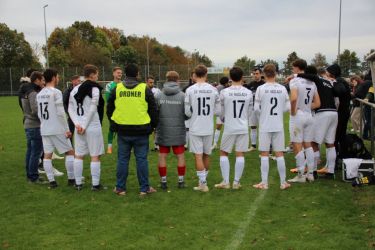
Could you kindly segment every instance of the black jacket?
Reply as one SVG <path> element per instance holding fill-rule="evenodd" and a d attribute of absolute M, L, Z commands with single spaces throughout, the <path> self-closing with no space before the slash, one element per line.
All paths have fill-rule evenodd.
<path fill-rule="evenodd" d="M 338 111 L 340 117 L 340 114 L 350 117 L 350 102 L 351 98 L 350 89 L 349 85 L 344 78 L 339 77 L 336 79 L 336 83 L 334 84 L 335 94 L 336 92 L 338 99 L 339 97 L 339 104 Z"/>
<path fill-rule="evenodd" d="M 151 134 L 158 124 L 158 113 L 156 105 L 154 96 L 152 92 L 149 88 L 146 88 L 145 99 L 148 105 L 148 113 L 151 120 L 149 124 L 141 125 L 124 125 L 116 124 L 111 118 L 115 110 L 116 88 L 111 91 L 108 101 L 107 106 L 107 116 L 110 122 L 111 122 L 110 127 L 111 131 L 116 132 L 120 135 L 129 136 L 140 136 L 147 135 Z M 140 83 L 134 78 L 125 78 L 125 88 L 132 89 Z"/>
<path fill-rule="evenodd" d="M 335 102 L 334 98 L 336 95 L 334 88 L 331 82 L 314 74 L 308 74 L 304 73 L 302 74 L 298 74 L 298 77 L 300 77 L 314 82 L 317 88 L 317 89 L 320 99 L 321 104 L 319 108 L 314 111 L 316 112 L 332 111 L 336 112 L 336 109 Z"/>

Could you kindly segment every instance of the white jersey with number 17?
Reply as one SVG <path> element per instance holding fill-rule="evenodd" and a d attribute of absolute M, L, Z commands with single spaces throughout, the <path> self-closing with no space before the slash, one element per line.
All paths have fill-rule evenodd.
<path fill-rule="evenodd" d="M 284 131 L 283 120 L 283 113 L 290 110 L 290 104 L 289 97 L 287 91 L 285 87 L 277 83 L 269 83 L 267 82 L 257 88 L 255 99 L 255 103 L 254 108 L 256 112 L 260 112 L 260 116 L 259 129 L 260 132 L 275 132 Z"/>
<path fill-rule="evenodd" d="M 221 111 L 224 118 L 224 130 L 223 134 L 233 135 L 240 134 L 248 134 L 248 122 L 249 116 L 252 111 L 253 107 L 253 96 L 251 91 L 246 88 L 242 86 L 232 86 L 222 90 L 220 94 L 220 99 L 222 108 Z"/>
<path fill-rule="evenodd" d="M 212 135 L 214 131 L 214 125 L 213 120 L 214 114 L 220 114 L 220 101 L 218 92 L 216 88 L 211 85 L 207 83 L 197 83 L 187 88 L 185 96 L 185 113 L 187 117 L 190 117 L 189 133 L 193 135 L 200 136 L 205 136 Z"/>

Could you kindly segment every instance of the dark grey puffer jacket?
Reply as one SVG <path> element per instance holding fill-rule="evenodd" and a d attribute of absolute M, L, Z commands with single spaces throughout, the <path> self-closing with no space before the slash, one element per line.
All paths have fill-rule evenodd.
<path fill-rule="evenodd" d="M 178 146 L 186 144 L 186 136 L 184 106 L 184 101 L 185 95 L 180 89 L 179 85 L 175 82 L 166 82 L 160 94 L 156 96 L 156 103 L 158 107 L 159 113 L 159 123 L 156 129 L 156 144 L 164 146 Z"/>

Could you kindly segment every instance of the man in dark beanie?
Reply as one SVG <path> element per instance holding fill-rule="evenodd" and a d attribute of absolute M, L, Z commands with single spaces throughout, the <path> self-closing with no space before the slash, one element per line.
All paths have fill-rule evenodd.
<path fill-rule="evenodd" d="M 335 93 L 338 98 L 339 102 L 338 109 L 338 124 L 336 132 L 335 146 L 338 153 L 338 157 L 341 158 L 340 155 L 345 148 L 345 140 L 347 125 L 350 115 L 350 102 L 351 98 L 349 85 L 344 78 L 341 77 L 341 70 L 340 65 L 334 64 L 329 66 L 326 70 L 327 72 L 327 76 L 330 80 L 334 80 L 334 87 Z"/>

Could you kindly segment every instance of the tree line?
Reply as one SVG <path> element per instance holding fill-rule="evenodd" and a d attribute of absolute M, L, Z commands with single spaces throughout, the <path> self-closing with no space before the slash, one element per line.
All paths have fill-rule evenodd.
<path fill-rule="evenodd" d="M 56 27 L 51 33 L 48 38 L 47 43 L 49 55 L 49 66 L 58 68 L 65 67 L 81 67 L 88 63 L 102 66 L 107 68 L 116 65 L 125 65 L 129 63 L 136 63 L 140 65 L 162 65 L 166 66 L 177 65 L 196 65 L 202 63 L 209 67 L 213 65 L 212 61 L 207 55 L 196 52 L 189 52 L 178 46 L 172 46 L 160 43 L 157 39 L 148 36 L 124 35 L 124 32 L 118 28 L 96 27 L 87 21 L 77 21 L 67 28 Z M 25 39 L 24 34 L 10 29 L 5 23 L 0 23 L 0 68 L 21 67 L 25 68 L 30 67 L 41 68 L 42 66 L 39 60 L 40 56 L 45 54 L 46 47 L 37 44 L 31 45 Z M 257 62 L 246 55 L 236 60 L 234 65 L 242 67 L 245 72 L 250 72 L 257 65 L 263 65 L 267 63 L 274 63 L 283 75 L 287 75 L 291 73 L 291 63 L 299 57 L 294 50 L 287 57 L 282 66 L 273 59 L 268 59 Z M 343 75 L 357 74 L 369 69 L 365 57 L 360 60 L 356 52 L 345 49 L 340 55 L 340 65 L 342 69 Z M 326 56 L 318 52 L 310 62 L 317 67 L 326 67 L 328 64 Z M 369 53 L 374 52 L 373 48 Z"/>

